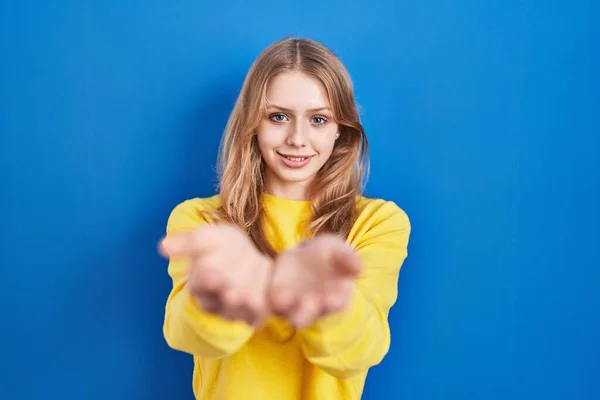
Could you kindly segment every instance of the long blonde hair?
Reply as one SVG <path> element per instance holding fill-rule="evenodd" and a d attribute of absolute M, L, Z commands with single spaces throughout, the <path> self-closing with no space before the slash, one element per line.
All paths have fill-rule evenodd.
<path fill-rule="evenodd" d="M 225 129 L 219 153 L 219 189 L 221 205 L 216 214 L 219 219 L 235 224 L 247 232 L 260 251 L 273 257 L 276 253 L 265 236 L 262 224 L 262 196 L 265 185 L 264 178 L 265 165 L 257 144 L 256 130 L 265 114 L 267 85 L 274 76 L 284 71 L 301 71 L 319 79 L 326 89 L 334 118 L 339 125 L 339 136 L 329 159 L 317 174 L 311 185 L 307 196 L 311 203 L 311 218 L 307 226 L 307 236 L 327 232 L 347 237 L 356 218 L 356 202 L 363 189 L 368 169 L 368 142 L 360 120 L 354 98 L 353 87 L 350 77 L 342 63 L 328 48 L 311 39 L 286 38 L 272 44 L 261 53 L 250 68 Z"/>

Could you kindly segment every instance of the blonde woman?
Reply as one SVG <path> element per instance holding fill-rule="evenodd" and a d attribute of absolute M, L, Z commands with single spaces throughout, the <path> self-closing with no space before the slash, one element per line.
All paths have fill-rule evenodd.
<path fill-rule="evenodd" d="M 159 249 L 169 260 L 168 271 L 174 285 L 166 303 L 163 335 L 171 348 L 194 355 L 193 389 L 197 399 L 263 399 L 267 400 L 360 399 L 369 369 L 383 360 L 390 346 L 389 310 L 396 301 L 399 271 L 407 255 L 410 225 L 407 215 L 394 202 L 364 197 L 361 192 L 367 167 L 367 140 L 357 112 L 351 80 L 340 60 L 323 45 L 312 40 L 290 38 L 273 43 L 259 56 L 250 69 L 225 130 L 220 153 L 219 193 L 213 197 L 188 199 L 176 206 L 169 217 L 166 236 Z"/>

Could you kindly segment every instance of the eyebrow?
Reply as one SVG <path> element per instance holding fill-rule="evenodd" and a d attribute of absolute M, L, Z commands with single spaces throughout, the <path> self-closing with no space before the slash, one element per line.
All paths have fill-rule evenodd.
<path fill-rule="evenodd" d="M 273 108 L 288 112 L 294 111 L 293 110 L 280 106 L 274 104 L 270 104 L 269 103 L 268 108 Z M 330 107 L 326 106 L 321 106 L 323 107 L 312 108 L 314 109 L 309 109 L 308 111 L 312 112 L 316 112 L 321 111 L 330 110 Z"/>

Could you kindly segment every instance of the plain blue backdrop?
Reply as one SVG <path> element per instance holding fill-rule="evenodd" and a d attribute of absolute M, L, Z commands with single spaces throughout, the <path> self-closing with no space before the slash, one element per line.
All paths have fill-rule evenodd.
<path fill-rule="evenodd" d="M 0 399 L 191 399 L 191 357 L 167 348 L 161 333 L 164 304 L 170 285 L 165 263 L 154 250 L 172 208 L 183 199 L 213 194 L 218 141 L 243 79 L 254 58 L 270 43 L 287 35 L 308 36 L 328 44 L 346 64 L 353 78 L 372 152 L 372 169 L 367 194 L 395 201 L 410 215 L 414 231 L 399 285 L 399 299 L 391 314 L 393 338 L 390 353 L 369 375 L 364 399 L 600 399 L 600 117 L 600 8 L 596 1 L 308 1 L 304 2 L 234 1 L 38 1 L 2 2 L 0 8 L 0 156 L 1 268 Z"/>

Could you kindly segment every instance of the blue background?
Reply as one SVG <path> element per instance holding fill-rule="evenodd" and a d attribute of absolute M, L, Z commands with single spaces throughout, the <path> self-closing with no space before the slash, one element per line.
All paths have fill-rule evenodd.
<path fill-rule="evenodd" d="M 191 358 L 168 348 L 161 333 L 164 304 L 170 285 L 165 262 L 154 251 L 172 207 L 186 198 L 212 195 L 215 182 L 214 168 L 220 135 L 246 72 L 254 58 L 271 42 L 288 35 L 310 36 L 329 45 L 346 64 L 354 80 L 372 150 L 372 172 L 367 194 L 396 201 L 412 217 L 413 235 L 400 283 L 399 300 L 392 313 L 393 344 L 389 355 L 369 376 L 364 399 L 600 399 L 600 261 L 600 37 L 597 1 L 309 1 L 305 2 L 187 1 L 31 1 L 3 2 L 0 8 L 0 174 L 2 226 L 0 283 L 1 327 L 0 398 L 5 399 L 191 399 Z"/>

